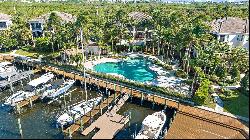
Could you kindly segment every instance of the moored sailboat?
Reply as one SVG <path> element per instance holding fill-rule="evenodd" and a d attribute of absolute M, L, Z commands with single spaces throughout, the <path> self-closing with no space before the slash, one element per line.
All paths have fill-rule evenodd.
<path fill-rule="evenodd" d="M 87 113 L 92 109 L 94 105 L 98 105 L 100 102 L 102 98 L 103 97 L 96 97 L 98 98 L 89 99 L 91 100 L 81 102 L 75 105 L 72 105 L 69 110 L 69 111 L 65 113 L 58 117 L 57 121 L 56 122 L 57 126 L 63 126 L 71 124 L 75 121 L 80 119 L 81 117 Z"/>

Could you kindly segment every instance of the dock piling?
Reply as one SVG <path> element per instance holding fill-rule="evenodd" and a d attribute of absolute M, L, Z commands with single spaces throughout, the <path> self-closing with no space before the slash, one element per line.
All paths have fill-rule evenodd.
<path fill-rule="evenodd" d="M 25 89 L 23 87 L 23 83 L 21 79 L 20 81 L 22 89 Z"/>
<path fill-rule="evenodd" d="M 165 109 L 166 111 L 167 105 L 167 99 L 165 99 L 164 111 Z"/>
<path fill-rule="evenodd" d="M 71 135 L 70 129 L 68 129 L 69 137 L 70 140 L 72 137 L 72 133 Z"/>
<path fill-rule="evenodd" d="M 66 101 L 65 94 L 63 94 L 64 100 L 64 108 L 66 108 Z"/>
<path fill-rule="evenodd" d="M 152 109 L 154 109 L 155 103 L 155 96 L 153 94 L 153 100 L 152 105 Z"/>
<path fill-rule="evenodd" d="M 31 97 L 29 99 L 31 109 L 32 107 L 33 106 Z"/>
<path fill-rule="evenodd" d="M 135 125 L 135 130 L 134 139 L 136 137 L 137 131 L 137 122 Z"/>
<path fill-rule="evenodd" d="M 70 93 L 70 102 L 71 100 L 72 97 L 71 92 Z"/>
<path fill-rule="evenodd" d="M 80 121 L 80 131 L 83 131 L 83 123 L 81 118 Z"/>
<path fill-rule="evenodd" d="M 61 130 L 63 133 L 64 129 L 63 124 L 61 124 Z"/>
<path fill-rule="evenodd" d="M 143 93 L 141 91 L 141 107 L 143 103 Z"/>
<path fill-rule="evenodd" d="M 23 131 L 22 130 L 20 118 L 18 118 L 18 120 L 19 132 L 22 139 L 23 137 Z"/>
<path fill-rule="evenodd" d="M 18 103 L 16 106 L 18 114 L 21 114 L 21 109 Z"/>
<path fill-rule="evenodd" d="M 133 89 L 131 87 L 130 98 L 130 102 L 132 102 L 132 93 Z"/>

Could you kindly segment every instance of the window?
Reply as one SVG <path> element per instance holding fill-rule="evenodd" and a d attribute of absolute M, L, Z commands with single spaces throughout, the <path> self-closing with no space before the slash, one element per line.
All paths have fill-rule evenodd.
<path fill-rule="evenodd" d="M 246 36 L 246 41 L 249 41 L 249 36 Z"/>
<path fill-rule="evenodd" d="M 31 23 L 32 30 L 41 30 L 41 23 Z"/>
<path fill-rule="evenodd" d="M 237 41 L 243 41 L 244 37 L 244 35 L 237 35 Z"/>
<path fill-rule="evenodd" d="M 33 23 L 31 23 L 32 30 L 36 29 L 35 28 L 35 24 Z"/>
<path fill-rule="evenodd" d="M 0 28 L 7 28 L 6 22 L 0 22 Z"/>
<path fill-rule="evenodd" d="M 220 40 L 218 41 L 223 42 L 225 41 L 225 35 L 220 35 Z"/>
<path fill-rule="evenodd" d="M 36 27 L 37 29 L 41 29 L 41 23 L 36 23 Z"/>

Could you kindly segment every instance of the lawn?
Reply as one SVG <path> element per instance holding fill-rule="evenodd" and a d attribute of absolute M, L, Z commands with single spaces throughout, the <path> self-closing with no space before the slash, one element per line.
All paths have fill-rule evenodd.
<path fill-rule="evenodd" d="M 223 100 L 224 104 L 224 111 L 234 114 L 249 118 L 249 97 L 245 95 L 240 93 L 237 91 L 235 91 L 233 96 L 231 96 Z"/>
<path fill-rule="evenodd" d="M 16 51 L 15 54 L 23 55 L 29 57 L 34 58 L 38 58 L 40 54 L 41 55 L 44 55 L 42 56 L 48 57 L 49 56 L 53 58 L 60 55 L 59 52 L 57 52 L 51 53 L 53 52 L 46 53 L 36 52 L 30 51 L 26 51 L 22 49 L 20 49 Z"/>
<path fill-rule="evenodd" d="M 216 103 L 212 102 L 205 104 L 204 106 L 214 109 L 215 109 L 216 105 Z"/>
<path fill-rule="evenodd" d="M 28 57 L 37 58 L 38 56 L 38 54 L 37 53 L 25 51 L 21 49 L 18 50 L 14 53 L 16 54 L 23 55 Z"/>

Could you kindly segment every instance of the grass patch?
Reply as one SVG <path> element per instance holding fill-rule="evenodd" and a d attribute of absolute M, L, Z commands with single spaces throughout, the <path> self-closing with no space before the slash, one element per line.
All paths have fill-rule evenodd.
<path fill-rule="evenodd" d="M 23 55 L 28 57 L 37 58 L 38 56 L 38 54 L 34 52 L 31 52 L 25 51 L 21 49 L 18 50 L 14 53 L 16 54 Z"/>
<path fill-rule="evenodd" d="M 223 100 L 224 104 L 224 111 L 234 114 L 246 117 L 250 118 L 249 117 L 249 97 L 243 94 L 238 91 L 234 91 L 232 95 L 230 96 L 225 96 L 222 98 L 221 99 Z"/>
<path fill-rule="evenodd" d="M 51 53 L 53 52 L 46 53 L 38 52 L 30 51 L 26 51 L 22 49 L 20 49 L 16 51 L 15 54 L 23 55 L 29 57 L 33 58 L 37 58 L 40 56 L 38 55 L 43 55 L 45 57 L 54 58 L 59 56 L 61 54 L 58 52 Z"/>
<path fill-rule="evenodd" d="M 217 104 L 213 102 L 209 102 L 211 103 L 204 104 L 204 106 L 214 109 L 215 109 L 216 105 Z"/>

